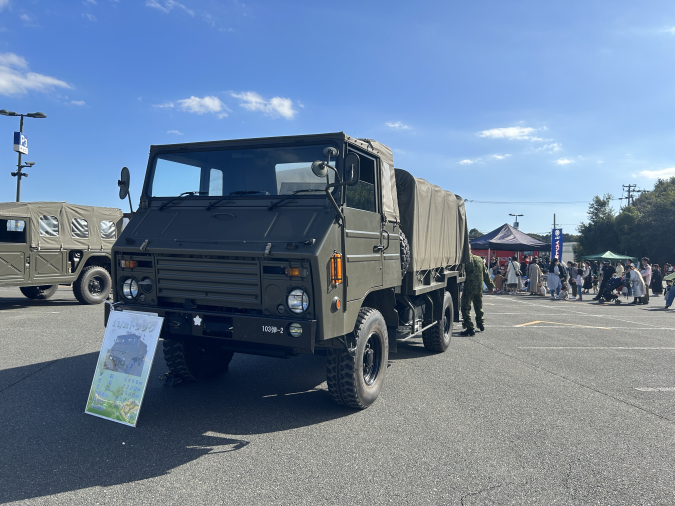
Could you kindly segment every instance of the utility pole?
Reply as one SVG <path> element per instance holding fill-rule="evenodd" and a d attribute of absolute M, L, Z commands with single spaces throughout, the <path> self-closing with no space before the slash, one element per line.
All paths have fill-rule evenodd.
<path fill-rule="evenodd" d="M 22 154 L 21 150 L 18 150 L 18 156 L 17 171 L 10 174 L 17 179 L 16 202 L 20 202 L 21 184 L 21 178 L 29 175 L 22 171 L 23 168 L 32 167 L 35 162 L 27 162 L 22 165 Z M 23 137 L 23 125 L 24 117 L 39 118 L 46 118 L 45 114 L 41 112 L 23 114 L 19 114 L 15 112 L 2 109 L 0 111 L 0 115 L 11 116 L 20 116 L 20 129 L 19 131 L 20 137 Z"/>
<path fill-rule="evenodd" d="M 627 202 L 627 206 L 631 206 L 634 204 L 635 196 L 633 195 L 646 192 L 646 190 L 637 189 L 637 184 L 629 184 L 627 185 L 622 185 L 623 192 L 627 196 L 619 198 L 621 201 L 626 200 Z"/>

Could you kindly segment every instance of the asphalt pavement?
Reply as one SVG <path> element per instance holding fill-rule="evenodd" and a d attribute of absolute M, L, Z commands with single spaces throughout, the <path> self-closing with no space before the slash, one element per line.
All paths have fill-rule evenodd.
<path fill-rule="evenodd" d="M 675 376 L 675 311 L 663 311 L 663 297 L 652 297 L 650 306 L 602 305 L 591 301 L 569 302 L 527 296 L 485 295 L 486 331 L 469 338 L 459 337 L 460 325 L 446 354 L 426 353 L 419 340 L 399 346 L 399 354 L 391 354 L 383 391 L 376 404 L 361 412 L 334 405 L 326 390 L 323 356 L 302 356 L 286 360 L 236 355 L 227 374 L 215 382 L 164 387 L 158 377 L 167 370 L 159 348 L 136 429 L 84 414 L 84 409 L 104 331 L 102 306 L 80 306 L 65 286 L 49 301 L 28 301 L 14 288 L 0 288 L 0 501 L 28 504 L 156 504 L 317 505 L 321 504 L 500 505 L 675 505 Z"/>

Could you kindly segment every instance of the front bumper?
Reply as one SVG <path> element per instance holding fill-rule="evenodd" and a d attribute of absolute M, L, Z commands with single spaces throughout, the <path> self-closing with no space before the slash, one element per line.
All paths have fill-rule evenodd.
<path fill-rule="evenodd" d="M 291 354 L 306 353 L 314 353 L 315 339 L 318 321 L 287 318 L 279 318 L 183 309 L 177 310 L 173 309 L 169 310 L 144 306 L 117 304 L 114 309 L 123 311 L 128 310 L 156 314 L 164 318 L 162 337 L 167 338 L 174 334 L 176 338 L 185 338 L 190 336 L 223 339 L 229 347 L 243 351 L 250 345 L 256 345 L 252 350 L 264 351 L 265 347 L 269 346 L 270 350 L 287 349 Z M 293 337 L 289 331 L 290 324 L 299 324 L 303 333 L 298 337 Z M 104 324 L 107 324 L 112 305 L 106 303 L 104 310 Z"/>

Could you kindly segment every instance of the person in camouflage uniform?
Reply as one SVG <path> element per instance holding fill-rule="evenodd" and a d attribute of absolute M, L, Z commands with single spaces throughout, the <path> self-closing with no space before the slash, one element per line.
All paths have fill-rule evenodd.
<path fill-rule="evenodd" d="M 484 331 L 484 313 L 482 307 L 482 302 L 483 282 L 487 285 L 490 294 L 495 286 L 490 278 L 486 265 L 481 257 L 471 254 L 470 261 L 465 265 L 466 274 L 461 301 L 461 308 L 464 330 L 460 335 L 465 336 L 471 336 L 475 335 L 473 323 L 471 320 L 471 303 L 473 302 L 476 324 L 480 331 Z"/>

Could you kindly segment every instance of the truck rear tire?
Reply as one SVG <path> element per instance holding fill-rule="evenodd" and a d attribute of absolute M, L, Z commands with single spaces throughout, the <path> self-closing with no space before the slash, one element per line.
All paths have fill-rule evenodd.
<path fill-rule="evenodd" d="M 207 339 L 194 342 L 187 342 L 164 339 L 163 344 L 163 353 L 167 366 L 174 375 L 188 381 L 206 381 L 214 379 L 227 372 L 234 353 L 224 348 L 217 340 Z"/>
<path fill-rule="evenodd" d="M 353 336 L 355 343 L 353 355 L 348 350 L 328 349 L 326 364 L 328 391 L 334 401 L 339 404 L 356 409 L 364 409 L 373 403 L 378 397 L 382 387 L 388 360 L 388 338 L 386 322 L 379 311 L 369 308 L 362 308 L 358 316 Z"/>
<path fill-rule="evenodd" d="M 80 303 L 90 305 L 102 303 L 109 296 L 112 286 L 112 282 L 110 274 L 104 267 L 98 266 L 89 266 L 84 268 L 77 280 L 73 284 L 73 294 Z"/>
<path fill-rule="evenodd" d="M 411 257 L 410 256 L 410 248 L 409 243 L 405 235 L 402 230 L 399 230 L 400 246 L 401 270 L 401 276 L 404 277 L 407 271 L 410 264 Z"/>
<path fill-rule="evenodd" d="M 38 300 L 42 300 L 47 299 L 54 295 L 58 288 L 58 285 L 44 285 L 40 286 L 36 286 L 20 287 L 20 290 L 24 296 L 30 299 Z"/>
<path fill-rule="evenodd" d="M 453 303 L 451 294 L 445 290 L 444 295 L 442 319 L 433 326 L 422 333 L 423 343 L 425 348 L 430 351 L 438 353 L 445 352 L 449 346 L 451 341 L 454 316 Z"/>

